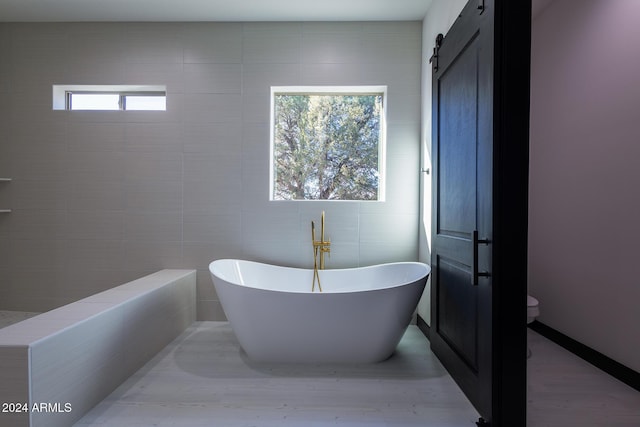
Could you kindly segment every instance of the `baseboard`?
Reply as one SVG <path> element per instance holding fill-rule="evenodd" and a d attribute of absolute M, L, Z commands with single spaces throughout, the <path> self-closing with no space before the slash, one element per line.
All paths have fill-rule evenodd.
<path fill-rule="evenodd" d="M 418 327 L 426 337 L 428 340 L 430 336 L 430 327 L 422 317 L 418 314 L 417 317 L 417 322 L 416 322 Z"/>
<path fill-rule="evenodd" d="M 640 373 L 631 369 L 595 350 L 538 321 L 533 321 L 528 327 L 548 339 L 622 382 L 639 391 L 640 391 Z M 430 327 L 420 315 L 417 315 L 417 326 L 429 340 L 430 334 Z"/>
<path fill-rule="evenodd" d="M 640 373 L 629 368 L 593 349 L 538 321 L 535 321 L 528 325 L 529 328 L 557 344 L 605 372 L 640 392 Z"/>

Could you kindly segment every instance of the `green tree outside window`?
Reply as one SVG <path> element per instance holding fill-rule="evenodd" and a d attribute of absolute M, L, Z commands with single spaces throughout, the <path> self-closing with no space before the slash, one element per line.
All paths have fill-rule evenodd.
<path fill-rule="evenodd" d="M 379 200 L 381 125 L 383 106 L 383 94 L 301 94 L 275 93 L 274 97 L 273 186 L 273 200 Z"/>

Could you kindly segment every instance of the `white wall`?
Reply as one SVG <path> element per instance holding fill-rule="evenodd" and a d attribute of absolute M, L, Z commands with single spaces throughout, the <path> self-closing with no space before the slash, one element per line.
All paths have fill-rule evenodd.
<path fill-rule="evenodd" d="M 638 122 L 640 107 L 640 25 L 640 3 L 636 0 L 566 0 L 553 2 L 533 22 L 532 58 L 529 263 L 529 292 L 540 300 L 540 321 L 631 368 L 640 372 L 640 276 L 637 271 L 640 258 L 640 200 L 638 186 L 640 179 L 640 127 Z"/>
<path fill-rule="evenodd" d="M 432 69 L 428 61 L 432 55 L 436 36 L 441 33 L 445 35 L 466 4 L 467 0 L 433 0 L 428 12 L 423 21 L 422 42 L 422 126 L 421 130 L 422 160 L 422 168 L 431 169 L 431 129 L 432 112 L 431 108 L 432 86 Z M 431 174 L 421 173 L 421 193 L 420 210 L 421 214 L 420 229 L 419 256 L 420 261 L 430 264 L 431 253 L 430 249 L 431 229 Z M 418 306 L 418 313 L 425 322 L 430 323 L 430 291 L 428 285 Z"/>
<path fill-rule="evenodd" d="M 355 266 L 418 259 L 420 116 L 421 22 L 350 23 L 52 23 L 0 24 L 0 177 L 11 176 L 14 182 L 0 184 L 0 202 L 15 210 L 10 214 L 0 214 L 0 309 L 44 311 L 164 268 L 193 268 L 198 270 L 198 318 L 219 320 L 223 316 L 206 267 L 216 258 L 235 257 L 311 268 L 310 221 L 327 212 L 327 234 L 333 242 L 328 267 Z M 268 202 L 270 85 L 360 85 L 388 85 L 387 202 Z M 167 84 L 167 112 L 52 112 L 52 84 Z"/>

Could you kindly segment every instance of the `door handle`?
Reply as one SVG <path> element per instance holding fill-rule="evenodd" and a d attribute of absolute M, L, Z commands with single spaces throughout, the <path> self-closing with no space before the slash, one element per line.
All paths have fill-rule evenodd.
<path fill-rule="evenodd" d="M 473 253 L 472 255 L 471 278 L 471 282 L 472 286 L 478 286 L 479 277 L 489 277 L 490 273 L 485 271 L 481 272 L 478 271 L 478 246 L 481 244 L 487 245 L 492 242 L 488 239 L 478 239 L 478 230 L 474 230 L 472 240 L 472 249 Z"/>

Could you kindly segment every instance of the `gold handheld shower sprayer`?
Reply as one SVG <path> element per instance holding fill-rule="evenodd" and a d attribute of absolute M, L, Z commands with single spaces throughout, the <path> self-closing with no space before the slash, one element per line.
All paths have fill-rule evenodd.
<path fill-rule="evenodd" d="M 325 212 L 322 210 L 321 221 L 321 236 L 320 240 L 316 240 L 315 235 L 315 225 L 314 221 L 311 221 L 312 236 L 312 240 L 314 255 L 314 272 L 312 286 L 312 293 L 315 289 L 315 284 L 317 279 L 319 291 L 322 292 L 322 291 L 318 269 L 323 270 L 325 267 L 324 257 L 325 253 L 330 254 L 330 241 L 325 240 Z M 319 266 L 318 263 L 318 257 L 319 259 Z"/>

